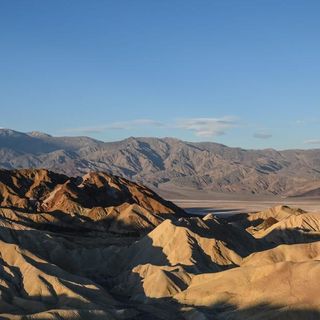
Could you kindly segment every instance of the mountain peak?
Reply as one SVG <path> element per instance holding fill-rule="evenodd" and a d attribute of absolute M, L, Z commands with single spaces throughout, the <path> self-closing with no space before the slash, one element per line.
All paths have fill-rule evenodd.
<path fill-rule="evenodd" d="M 27 134 L 8 129 L 0 129 L 0 148 L 1 154 L 0 167 L 9 169 L 14 168 L 43 167 L 73 176 L 81 175 L 89 171 L 101 171 L 108 172 L 163 190 L 192 189 L 196 191 L 203 190 L 214 192 L 279 195 L 283 196 L 301 194 L 318 194 L 319 184 L 320 175 L 319 150 L 274 151 L 268 150 L 249 150 L 234 148 L 211 142 L 189 142 L 167 137 L 163 138 L 147 137 L 131 137 L 117 142 L 100 142 L 87 137 L 52 137 L 43 132 L 34 131 Z"/>
<path fill-rule="evenodd" d="M 33 131 L 29 132 L 26 134 L 32 137 L 36 137 L 43 138 L 52 137 L 52 136 L 46 133 L 39 131 Z"/>
<path fill-rule="evenodd" d="M 21 132 L 16 131 L 8 128 L 0 128 L 0 136 L 7 137 L 18 137 L 25 136 L 25 134 Z"/>

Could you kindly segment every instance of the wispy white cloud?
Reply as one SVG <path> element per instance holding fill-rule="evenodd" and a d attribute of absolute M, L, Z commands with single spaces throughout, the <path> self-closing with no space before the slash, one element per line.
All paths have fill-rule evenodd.
<path fill-rule="evenodd" d="M 196 136 L 209 138 L 211 137 L 223 135 L 230 129 L 236 126 L 238 121 L 233 117 L 228 116 L 220 118 L 195 118 L 183 119 L 176 122 L 175 126 L 178 128 L 188 130 L 193 132 Z"/>
<path fill-rule="evenodd" d="M 268 139 L 272 137 L 272 134 L 265 132 L 257 132 L 253 134 L 253 137 L 259 139 Z"/>
<path fill-rule="evenodd" d="M 178 129 L 187 130 L 193 132 L 196 136 L 208 138 L 225 134 L 230 129 L 236 126 L 237 124 L 236 118 L 228 116 L 220 118 L 191 118 L 176 120 L 169 122 L 162 122 L 151 119 L 137 119 L 129 121 L 115 122 L 103 125 L 65 129 L 63 132 L 70 133 L 89 134 L 102 133 L 109 130 L 130 130 L 139 129 L 139 127 L 147 128 L 154 127 L 169 129 Z"/>
<path fill-rule="evenodd" d="M 157 127 L 163 127 L 164 125 L 163 123 L 150 119 L 135 119 L 135 120 L 119 122 L 115 122 L 103 125 L 100 125 L 87 127 L 71 128 L 63 130 L 64 132 L 75 133 L 89 134 L 96 133 L 102 133 L 108 130 L 131 130 L 136 128 L 140 126 Z"/>
<path fill-rule="evenodd" d="M 316 145 L 320 145 L 320 139 L 309 139 L 311 140 L 307 140 L 303 143 L 307 144 Z"/>
<path fill-rule="evenodd" d="M 310 118 L 308 119 L 299 119 L 295 121 L 294 122 L 293 124 L 295 125 L 302 126 L 318 124 L 320 123 L 320 119 L 316 118 Z"/>

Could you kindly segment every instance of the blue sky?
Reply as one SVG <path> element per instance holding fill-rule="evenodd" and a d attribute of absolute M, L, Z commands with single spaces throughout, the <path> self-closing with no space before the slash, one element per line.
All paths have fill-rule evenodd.
<path fill-rule="evenodd" d="M 71 0 L 67 1 L 59 0 L 1 0 L 0 5 L 0 126 L 21 131 L 39 130 L 55 135 L 86 135 L 106 141 L 121 139 L 130 136 L 170 136 L 193 141 L 213 141 L 246 148 L 320 148 L 320 1 L 272 0 L 251 1 L 177 0 Z"/>

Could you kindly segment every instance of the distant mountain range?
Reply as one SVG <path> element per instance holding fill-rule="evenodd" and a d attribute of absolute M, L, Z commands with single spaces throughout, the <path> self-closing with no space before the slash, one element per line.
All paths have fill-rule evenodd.
<path fill-rule="evenodd" d="M 209 142 L 192 143 L 172 138 L 130 138 L 115 142 L 103 142 L 87 137 L 55 137 L 39 132 L 23 133 L 8 129 L 0 129 L 0 167 L 5 169 L 22 168 L 44 168 L 69 175 L 78 176 L 90 171 L 104 171 L 145 184 L 154 189 L 163 190 L 203 190 L 213 192 L 253 194 L 265 195 L 270 194 L 285 196 L 320 196 L 320 149 L 308 150 L 293 150 L 277 151 L 272 149 L 258 150 L 246 150 Z"/>

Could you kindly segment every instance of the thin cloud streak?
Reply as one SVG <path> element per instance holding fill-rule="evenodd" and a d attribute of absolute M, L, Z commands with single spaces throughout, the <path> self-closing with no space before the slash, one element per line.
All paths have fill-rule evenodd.
<path fill-rule="evenodd" d="M 164 124 L 160 122 L 150 119 L 136 119 L 131 121 L 115 122 L 109 124 L 89 127 L 71 128 L 63 130 L 63 132 L 74 133 L 92 134 L 95 133 L 102 133 L 108 130 L 130 130 L 134 129 L 138 126 L 160 127 L 164 127 Z"/>
<path fill-rule="evenodd" d="M 147 127 L 153 127 L 169 129 L 177 129 L 189 131 L 193 132 L 195 136 L 202 137 L 210 138 L 223 135 L 230 129 L 237 125 L 236 118 L 228 116 L 220 118 L 191 118 L 176 120 L 171 123 L 166 123 L 149 119 L 137 119 L 129 121 L 115 122 L 103 125 L 89 127 L 71 128 L 63 130 L 63 132 L 70 133 L 93 134 L 102 133 L 109 130 L 133 130 L 140 126 Z"/>
<path fill-rule="evenodd" d="M 257 139 L 268 139 L 272 137 L 272 134 L 263 132 L 257 132 L 253 134 L 253 137 Z"/>
<path fill-rule="evenodd" d="M 320 145 L 320 139 L 312 139 L 304 141 L 305 144 L 318 145 Z"/>
<path fill-rule="evenodd" d="M 182 129 L 188 130 L 194 132 L 195 135 L 199 137 L 204 137 L 208 138 L 218 136 L 224 135 L 227 131 L 237 125 L 236 119 L 232 117 L 223 117 L 221 118 L 197 118 L 185 119 L 181 120 L 176 123 L 176 127 Z"/>
<path fill-rule="evenodd" d="M 320 123 L 320 119 L 299 119 L 294 122 L 295 125 L 303 126 L 308 125 L 318 124 Z"/>

